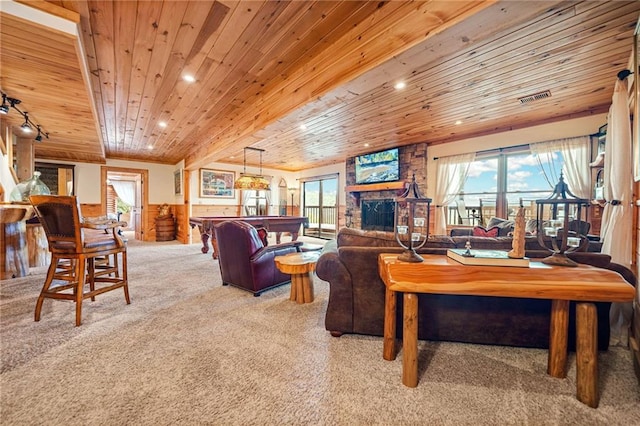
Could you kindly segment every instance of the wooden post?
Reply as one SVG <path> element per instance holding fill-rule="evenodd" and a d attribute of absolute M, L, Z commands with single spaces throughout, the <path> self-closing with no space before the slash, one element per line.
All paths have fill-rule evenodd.
<path fill-rule="evenodd" d="M 396 306 L 397 296 L 396 292 L 390 290 L 386 287 L 385 296 L 384 336 L 383 339 L 383 359 L 388 360 L 395 360 L 397 352 L 396 351 Z"/>
<path fill-rule="evenodd" d="M 597 322 L 596 307 L 594 303 L 588 303 L 582 302 L 577 304 L 576 309 L 576 327 L 577 331 L 576 354 L 576 365 L 577 399 L 580 401 L 593 408 L 597 408 L 599 402 L 598 387 L 597 348 Z"/>
<path fill-rule="evenodd" d="M 51 256 L 48 247 L 46 235 L 42 226 L 40 223 L 27 223 L 26 228 L 26 233 L 28 252 L 29 266 L 34 267 L 47 266 L 51 260 Z"/>
<path fill-rule="evenodd" d="M 570 302 L 566 300 L 553 300 L 551 312 L 550 335 L 548 359 L 548 374 L 557 378 L 566 378 L 567 353 L 568 336 L 569 306 Z"/>
<path fill-rule="evenodd" d="M 20 277 L 28 275 L 29 271 L 28 250 L 26 238 L 26 224 L 24 220 L 17 222 L 0 224 L 0 250 L 2 253 L 0 260 L 2 260 L 2 271 L 0 271 L 0 279 Z"/>
<path fill-rule="evenodd" d="M 404 309 L 403 332 L 403 384 L 409 387 L 416 387 L 418 383 L 417 358 L 417 338 L 418 324 L 417 320 L 418 310 L 418 296 L 414 293 L 404 293 Z"/>

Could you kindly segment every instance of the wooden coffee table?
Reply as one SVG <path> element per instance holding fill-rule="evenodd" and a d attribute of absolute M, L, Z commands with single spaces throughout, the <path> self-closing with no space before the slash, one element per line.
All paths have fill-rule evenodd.
<path fill-rule="evenodd" d="M 570 301 L 576 301 L 576 365 L 577 399 L 591 407 L 597 407 L 599 399 L 598 391 L 597 346 L 597 319 L 595 302 L 625 302 L 634 300 L 635 288 L 624 280 L 620 274 L 609 270 L 583 265 L 576 267 L 550 266 L 539 262 L 530 262 L 530 268 L 463 265 L 443 255 L 422 255 L 424 263 L 409 263 L 397 261 L 398 254 L 379 254 L 379 273 L 386 286 L 383 353 L 383 359 L 392 360 L 396 358 L 396 292 L 403 292 L 403 384 L 411 388 L 418 385 L 417 363 L 418 293 L 549 299 L 552 303 L 548 363 L 548 374 L 560 378 L 566 377 L 569 307 Z"/>
<path fill-rule="evenodd" d="M 277 268 L 282 272 L 286 274 L 291 274 L 291 285 L 290 300 L 295 301 L 300 304 L 313 302 L 314 296 L 312 277 L 311 275 L 315 268 L 316 263 L 320 255 L 319 251 L 313 251 L 309 252 L 304 252 L 292 253 L 281 256 L 276 256 L 274 260 Z"/>

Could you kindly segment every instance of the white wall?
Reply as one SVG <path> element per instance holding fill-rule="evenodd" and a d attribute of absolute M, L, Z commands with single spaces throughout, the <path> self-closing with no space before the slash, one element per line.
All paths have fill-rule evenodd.
<path fill-rule="evenodd" d="M 607 114 L 596 115 L 510 131 L 492 135 L 477 137 L 450 143 L 428 146 L 427 151 L 427 186 L 426 193 L 428 197 L 433 197 L 435 193 L 436 173 L 436 163 L 435 158 L 480 151 L 564 138 L 588 135 L 597 133 L 599 128 L 607 122 Z"/>
<path fill-rule="evenodd" d="M 288 188 L 298 186 L 296 180 L 297 174 L 295 173 L 272 169 L 263 168 L 262 173 L 266 178 L 270 178 L 271 186 L 271 206 L 268 214 L 277 215 L 280 202 L 279 186 L 281 179 L 285 180 Z M 200 182 L 200 169 L 190 171 L 190 182 L 184 182 L 188 186 L 190 190 L 192 205 L 238 205 L 241 203 L 240 196 L 240 191 L 234 191 L 236 195 L 232 198 L 203 198 L 199 196 L 200 192 L 199 188 Z M 203 168 L 222 171 L 231 171 L 235 173 L 235 179 L 239 178 L 241 174 L 244 170 L 244 166 L 224 163 L 214 163 L 206 164 Z M 247 168 L 247 173 L 254 174 L 258 172 L 257 168 L 251 166 Z"/>
<path fill-rule="evenodd" d="M 335 164 L 301 171 L 298 174 L 295 187 L 301 188 L 298 180 L 306 178 L 329 175 L 335 174 L 339 174 L 338 179 L 338 189 L 339 195 L 338 202 L 341 206 L 346 204 L 345 190 L 346 182 L 346 162 L 343 162 Z"/>
<path fill-rule="evenodd" d="M 160 204 L 167 203 L 172 204 L 176 202 L 176 197 L 174 193 L 174 188 L 173 173 L 176 166 L 151 163 L 120 160 L 107 160 L 106 166 L 114 167 L 149 170 L 149 204 Z M 87 163 L 65 163 L 68 164 L 75 164 L 76 193 L 81 203 L 86 204 L 97 204 L 101 203 L 100 183 L 100 176 L 101 164 Z"/>

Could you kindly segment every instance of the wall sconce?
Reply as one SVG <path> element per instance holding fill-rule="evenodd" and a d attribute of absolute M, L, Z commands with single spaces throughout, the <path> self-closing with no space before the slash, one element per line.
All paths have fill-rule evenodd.
<path fill-rule="evenodd" d="M 24 133 L 31 133 L 35 127 L 37 130 L 37 134 L 34 140 L 41 143 L 43 136 L 48 139 L 49 137 L 49 133 L 43 131 L 41 126 L 33 122 L 26 111 L 21 111 L 16 105 L 21 104 L 21 100 L 7 96 L 5 93 L 2 93 L 2 103 L 0 106 L 0 114 L 4 115 L 8 114 L 11 108 L 17 111 L 24 119 L 24 123 L 20 127 Z"/>
<path fill-rule="evenodd" d="M 424 197 L 421 194 L 416 183 L 414 174 L 411 182 L 403 194 L 395 199 L 395 222 L 394 231 L 397 242 L 406 250 L 399 256 L 397 260 L 416 263 L 425 260 L 414 251 L 424 246 L 428 239 L 429 233 L 430 204 L 432 199 Z M 406 216 L 401 217 L 402 209 L 406 209 Z M 402 220 L 406 217 L 406 223 Z"/>
<path fill-rule="evenodd" d="M 541 261 L 546 264 L 564 266 L 577 266 L 577 263 L 566 257 L 565 253 L 579 250 L 588 244 L 587 232 L 586 209 L 581 208 L 588 205 L 588 200 L 578 198 L 569 191 L 561 173 L 559 180 L 555 187 L 552 195 L 546 199 L 536 200 L 537 208 L 536 220 L 537 226 L 537 237 L 539 244 L 549 250 L 552 254 Z"/>

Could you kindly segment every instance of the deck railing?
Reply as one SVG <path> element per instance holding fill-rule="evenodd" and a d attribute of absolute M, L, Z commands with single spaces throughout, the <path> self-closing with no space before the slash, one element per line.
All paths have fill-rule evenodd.
<path fill-rule="evenodd" d="M 323 206 L 322 208 L 319 206 L 304 206 L 302 215 L 308 218 L 309 226 L 304 231 L 304 235 L 310 236 L 314 236 L 322 238 L 332 238 L 335 234 L 337 226 L 337 208 L 334 206 Z"/>

